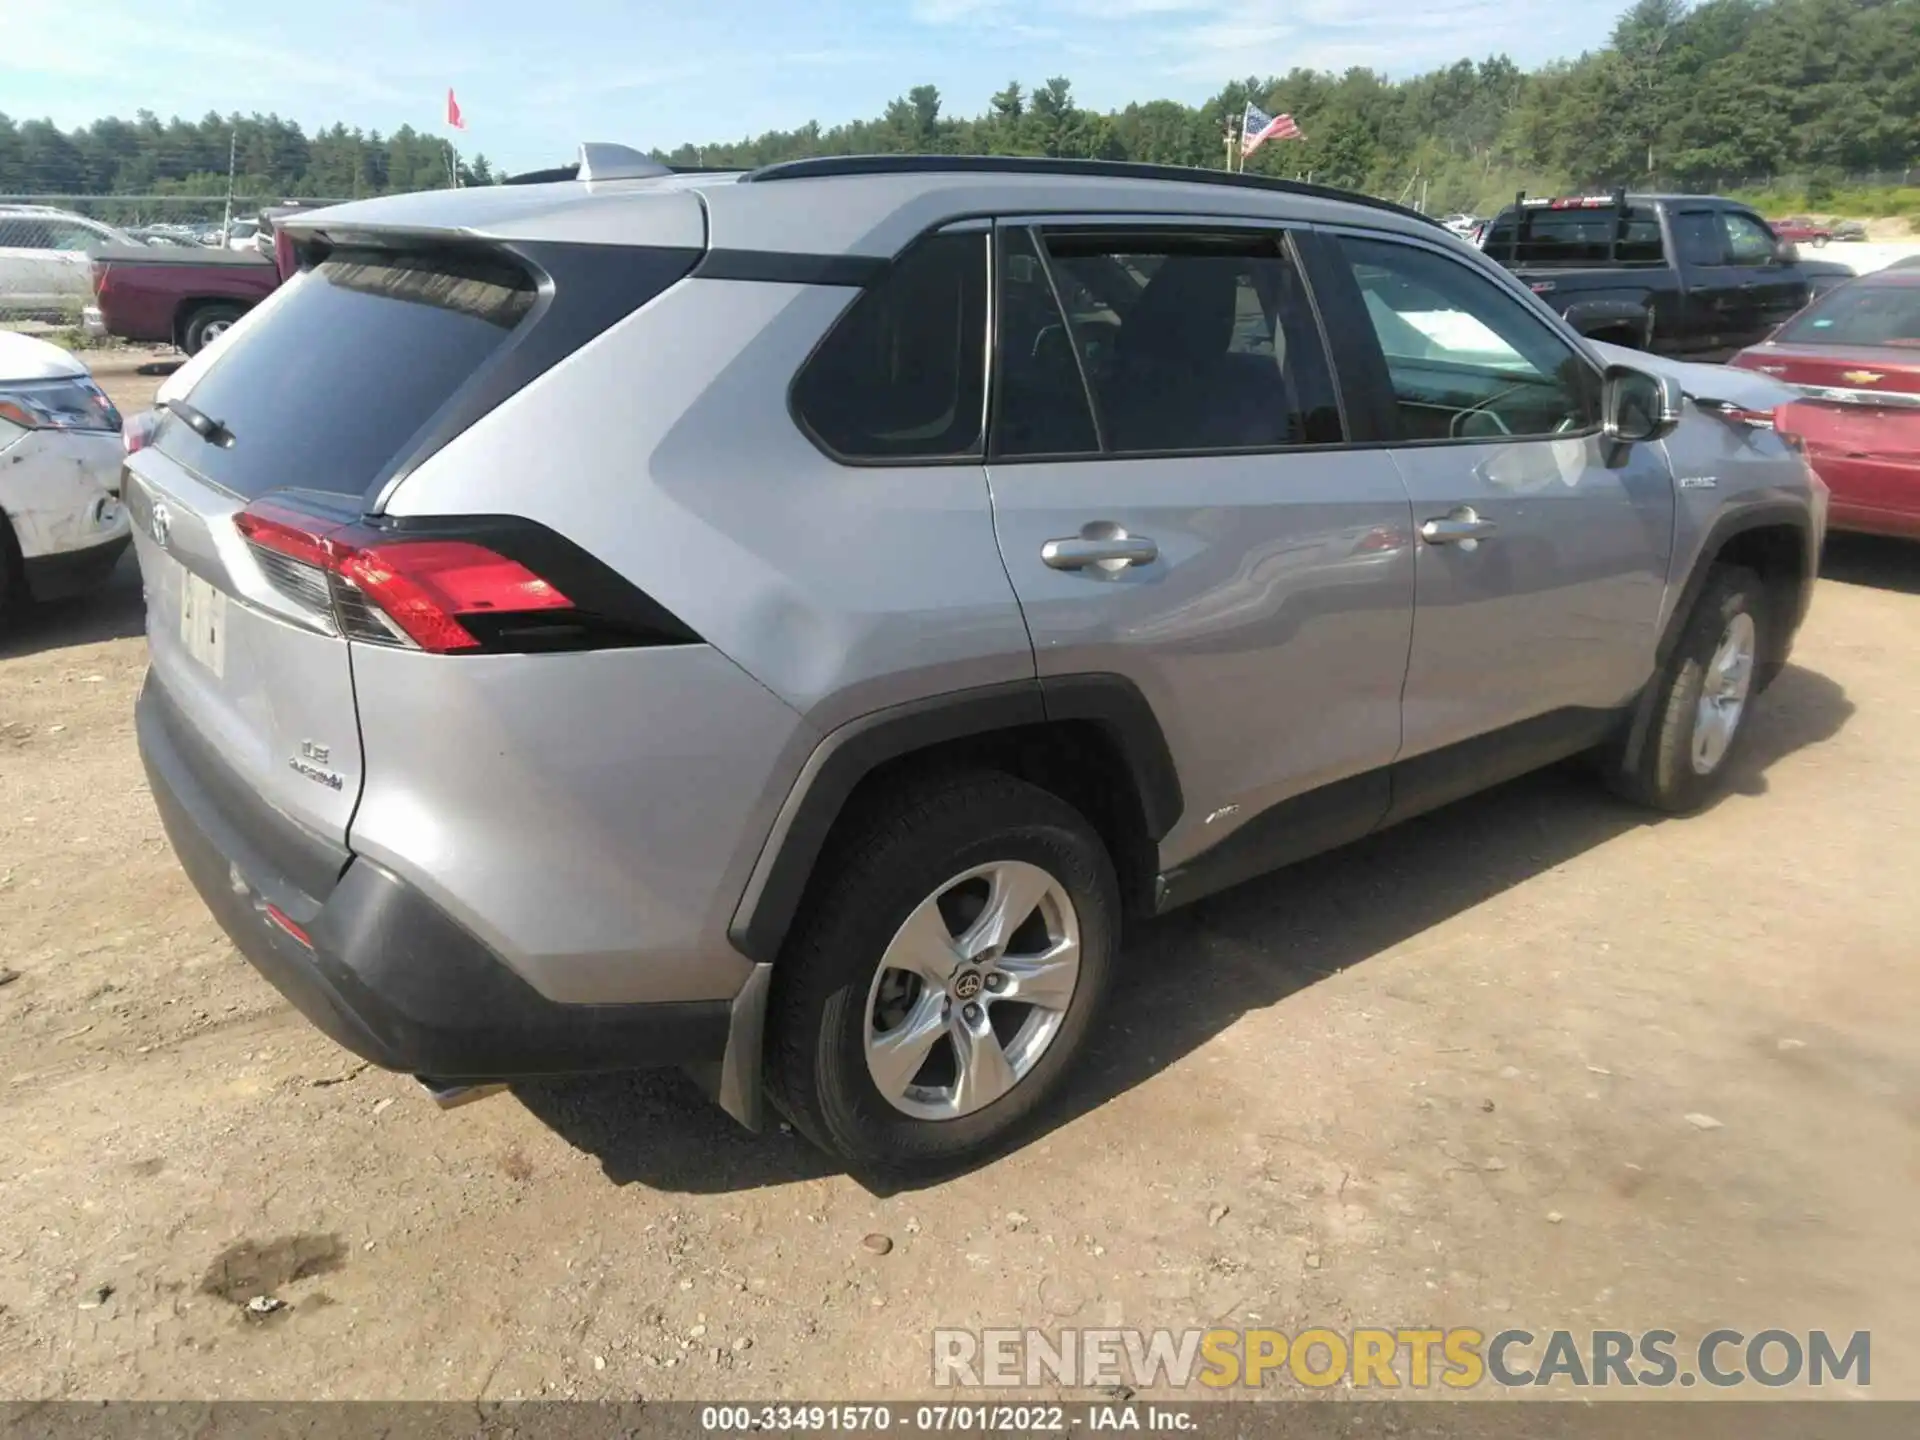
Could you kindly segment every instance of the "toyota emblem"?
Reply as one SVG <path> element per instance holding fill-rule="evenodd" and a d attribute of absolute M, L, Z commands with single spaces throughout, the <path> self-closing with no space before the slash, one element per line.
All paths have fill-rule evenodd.
<path fill-rule="evenodd" d="M 971 1000 L 978 996 L 982 988 L 982 976 L 977 969 L 966 969 L 953 979 L 952 986 L 953 994 L 959 999 L 965 1001 Z"/>
<path fill-rule="evenodd" d="M 148 519 L 148 529 L 153 539 L 159 546 L 166 547 L 170 530 L 171 516 L 168 507 L 162 502 L 155 502 L 151 508 Z"/>

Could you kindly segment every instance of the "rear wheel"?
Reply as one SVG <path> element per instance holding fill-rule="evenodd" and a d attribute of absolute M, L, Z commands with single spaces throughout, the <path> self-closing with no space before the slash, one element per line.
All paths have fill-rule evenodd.
<path fill-rule="evenodd" d="M 1011 777 L 983 772 L 924 787 L 869 815 L 830 863 L 834 868 L 776 966 L 768 1076 L 773 1098 L 811 1140 L 857 1167 L 926 1175 L 957 1167 L 993 1151 L 1045 1101 L 1081 1050 L 1107 987 L 1118 930 L 1117 886 L 1109 856 L 1086 819 L 1054 795 Z"/>
<path fill-rule="evenodd" d="M 188 356 L 195 355 L 223 333 L 244 314 L 244 309 L 236 304 L 214 303 L 201 306 L 191 313 L 182 329 L 181 347 Z"/>
<path fill-rule="evenodd" d="M 4 511 L 0 511 L 0 627 L 4 627 L 18 610 L 26 597 L 26 589 L 17 542 L 11 523 Z"/>
<path fill-rule="evenodd" d="M 1630 769 L 1617 761 L 1610 768 L 1611 783 L 1624 796 L 1658 810 L 1679 814 L 1699 808 L 1724 787 L 1730 760 L 1744 734 L 1751 709 L 1766 606 L 1762 584 L 1754 572 L 1735 566 L 1716 566 L 1710 572 L 1672 654 L 1655 680 L 1654 712 L 1637 761 Z"/>

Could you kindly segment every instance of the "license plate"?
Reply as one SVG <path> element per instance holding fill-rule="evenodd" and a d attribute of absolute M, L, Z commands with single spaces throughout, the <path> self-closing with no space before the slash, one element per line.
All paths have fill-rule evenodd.
<path fill-rule="evenodd" d="M 227 595 L 196 574 L 187 570 L 184 574 L 180 623 L 182 643 L 188 654 L 218 677 L 224 677 L 224 657 Z"/>

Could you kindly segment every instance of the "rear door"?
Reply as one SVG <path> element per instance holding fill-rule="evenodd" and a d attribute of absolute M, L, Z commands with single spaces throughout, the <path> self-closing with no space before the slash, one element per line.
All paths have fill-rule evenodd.
<path fill-rule="evenodd" d="M 1041 680 L 1096 671 L 1132 680 L 1155 711 L 1180 771 L 1185 813 L 1162 843 L 1161 864 L 1170 871 L 1304 792 L 1352 778 L 1332 808 L 1303 817 L 1295 837 L 1304 850 L 1367 830 L 1386 810 L 1386 769 L 1400 747 L 1399 705 L 1412 617 L 1412 558 L 1408 498 L 1392 463 L 1381 451 L 1349 448 L 1323 333 L 1289 232 L 1269 226 L 1100 222 L 1001 225 L 995 392 L 989 470 L 1000 549 L 1029 627 Z M 1243 848 L 1254 869 L 1287 857 L 1257 837 Z"/>
<path fill-rule="evenodd" d="M 189 408 L 164 413 L 150 445 L 129 457 L 128 499 L 146 594 L 151 672 L 186 725 L 199 734 L 237 781 L 317 837 L 343 843 L 361 785 L 361 757 L 348 644 L 334 621 L 327 577 L 318 569 L 250 546 L 234 524 L 238 513 L 270 496 L 349 521 L 365 511 L 370 490 L 448 400 L 504 347 L 533 307 L 534 277 L 516 266 L 420 253 L 340 250 L 287 284 L 203 358 L 175 398 Z"/>
<path fill-rule="evenodd" d="M 1557 743 L 1556 727 L 1601 726 L 1649 677 L 1671 542 L 1674 495 L 1660 446 L 1610 447 L 1599 436 L 1600 369 L 1507 286 L 1443 249 L 1408 237 L 1354 232 L 1337 236 L 1360 324 L 1377 336 L 1383 370 L 1374 385 L 1394 398 L 1400 433 L 1391 450 L 1412 499 L 1418 551 L 1415 629 L 1401 713 L 1408 759 L 1504 733 L 1517 746 Z M 1482 780 L 1463 765 L 1459 780 Z"/>

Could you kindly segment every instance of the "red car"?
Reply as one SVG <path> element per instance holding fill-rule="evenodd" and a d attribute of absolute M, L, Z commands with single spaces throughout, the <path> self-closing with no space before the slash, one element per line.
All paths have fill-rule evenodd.
<path fill-rule="evenodd" d="M 1818 224 L 1809 217 L 1796 216 L 1767 223 L 1777 239 L 1797 244 L 1810 243 L 1816 247 L 1825 246 L 1833 237 L 1833 229 Z"/>
<path fill-rule="evenodd" d="M 295 267 L 290 244 L 276 234 L 274 255 L 197 247 L 110 246 L 91 251 L 93 302 L 83 313 L 83 328 L 91 335 L 109 334 L 136 341 L 171 343 L 193 356 L 276 288 Z"/>
<path fill-rule="evenodd" d="M 1799 438 L 1815 471 L 1831 490 L 1829 527 L 1920 539 L 1920 269 L 1871 273 L 1828 292 L 1775 332 L 1769 340 L 1736 355 L 1731 364 L 1773 376 L 1801 391 L 1803 397 L 1776 411 L 1776 429 Z"/>

